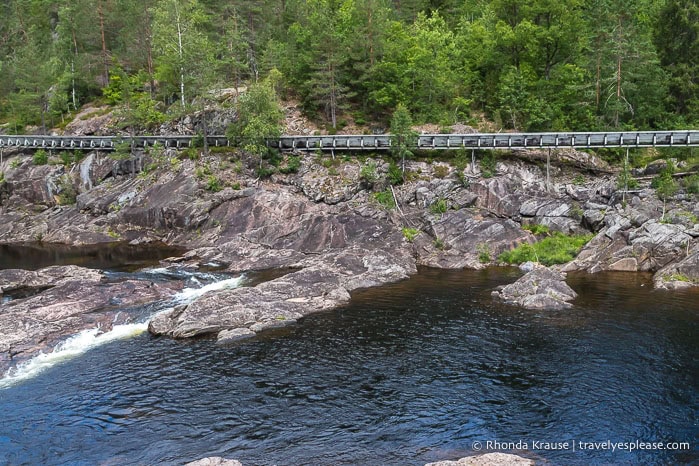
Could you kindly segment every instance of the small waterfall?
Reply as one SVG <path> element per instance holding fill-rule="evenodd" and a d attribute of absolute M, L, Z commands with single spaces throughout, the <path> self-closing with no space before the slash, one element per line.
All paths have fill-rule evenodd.
<path fill-rule="evenodd" d="M 62 362 L 82 355 L 92 349 L 114 341 L 135 337 L 147 331 L 149 321 L 156 315 L 173 310 L 172 306 L 162 309 L 141 322 L 126 324 L 114 325 L 109 331 L 104 332 L 98 327 L 84 330 L 71 337 L 59 344 L 49 353 L 42 353 L 37 356 L 10 369 L 0 381 L 0 389 L 6 388 L 36 376 L 45 370 Z M 207 280 L 214 278 L 219 280 L 198 288 L 185 288 L 174 296 L 169 304 L 176 305 L 189 304 L 208 292 L 234 288 L 239 287 L 245 276 L 221 279 L 219 274 L 215 278 L 214 274 L 187 272 L 186 275 L 192 278 L 200 277 L 195 281 L 201 284 L 200 279 Z M 176 273 L 166 269 L 156 269 L 146 272 L 155 273 L 163 272 Z"/>

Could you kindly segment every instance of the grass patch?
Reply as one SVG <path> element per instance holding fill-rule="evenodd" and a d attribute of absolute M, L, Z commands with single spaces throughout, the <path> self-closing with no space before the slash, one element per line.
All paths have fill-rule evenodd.
<path fill-rule="evenodd" d="M 381 191 L 374 194 L 374 197 L 381 205 L 387 209 L 392 209 L 396 207 L 396 206 L 391 190 L 387 189 L 388 190 Z"/>
<path fill-rule="evenodd" d="M 575 235 L 569 236 L 555 231 L 553 234 L 534 244 L 523 244 L 512 250 L 504 252 L 497 258 L 502 262 L 509 264 L 519 264 L 530 261 L 541 263 L 545 265 L 561 264 L 566 263 L 574 259 L 584 246 L 595 236 L 591 234 L 585 235 Z"/>
<path fill-rule="evenodd" d="M 430 211 L 435 214 L 442 214 L 448 211 L 448 205 L 446 200 L 442 198 L 441 198 L 436 201 L 430 206 Z"/>
<path fill-rule="evenodd" d="M 528 224 L 522 226 L 522 229 L 525 230 L 529 231 L 533 234 L 537 236 L 543 235 L 547 235 L 551 232 L 548 226 L 539 224 Z"/>

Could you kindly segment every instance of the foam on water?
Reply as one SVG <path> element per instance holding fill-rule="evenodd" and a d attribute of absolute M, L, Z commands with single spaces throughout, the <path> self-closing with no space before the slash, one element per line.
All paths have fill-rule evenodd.
<path fill-rule="evenodd" d="M 43 353 L 9 370 L 5 377 L 0 380 L 0 388 L 5 388 L 25 380 L 32 378 L 47 369 L 63 361 L 82 355 L 91 349 L 113 341 L 129 338 L 141 334 L 147 330 L 148 323 L 136 323 L 132 324 L 115 325 L 109 332 L 103 332 L 98 328 L 87 329 L 73 336 L 56 346 L 52 353 Z"/>
<path fill-rule="evenodd" d="M 79 356 L 96 347 L 118 340 L 135 337 L 147 331 L 149 320 L 158 314 L 170 311 L 173 307 L 169 307 L 156 313 L 143 322 L 115 325 L 108 332 L 102 332 L 99 327 L 85 330 L 80 332 L 57 345 L 51 353 L 42 353 L 35 357 L 10 369 L 0 381 L 0 389 L 11 386 L 34 377 L 45 370 L 62 362 Z M 173 303 L 178 305 L 191 303 L 198 298 L 208 292 L 234 288 L 240 285 L 244 277 L 240 277 L 225 279 L 197 288 L 186 288 L 173 297 Z"/>

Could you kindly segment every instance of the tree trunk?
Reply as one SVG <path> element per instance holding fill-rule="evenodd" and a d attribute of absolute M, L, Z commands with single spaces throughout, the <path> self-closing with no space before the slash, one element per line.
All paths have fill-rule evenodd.
<path fill-rule="evenodd" d="M 103 4 L 102 0 L 98 0 L 97 11 L 99 19 L 100 27 L 101 40 L 102 50 L 102 54 L 104 69 L 104 84 L 106 87 L 109 83 L 109 61 L 106 44 L 104 19 Z"/>
<path fill-rule="evenodd" d="M 182 39 L 183 35 L 181 27 L 181 23 L 179 10 L 175 2 L 176 18 L 176 24 L 178 36 L 178 51 L 180 62 L 180 81 L 181 105 L 183 109 L 186 107 L 185 90 L 185 84 L 184 79 L 185 79 L 183 43 Z"/>

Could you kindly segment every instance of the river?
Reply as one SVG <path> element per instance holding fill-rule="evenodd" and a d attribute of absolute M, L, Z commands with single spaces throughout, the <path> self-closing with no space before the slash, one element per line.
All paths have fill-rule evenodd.
<path fill-rule="evenodd" d="M 493 287 L 516 279 L 517 270 L 453 271 L 422 269 L 417 276 L 397 284 L 356 292 L 349 306 L 305 318 L 296 326 L 264 334 L 244 343 L 222 347 L 209 340 L 175 341 L 143 333 L 94 348 L 80 356 L 56 364 L 32 378 L 0 390 L 0 463 L 13 465 L 178 464 L 212 455 L 238 459 L 247 465 L 415 465 L 474 454 L 477 448 L 520 442 L 525 451 L 512 451 L 551 464 L 687 464 L 699 462 L 699 294 L 695 291 L 670 292 L 654 291 L 649 277 L 641 274 L 570 275 L 569 284 L 581 294 L 572 310 L 557 312 L 528 311 L 495 303 L 489 295 Z M 612 451 L 601 446 L 580 450 L 580 442 L 689 442 L 689 450 Z M 577 449 L 549 450 L 534 442 L 575 442 Z"/>

